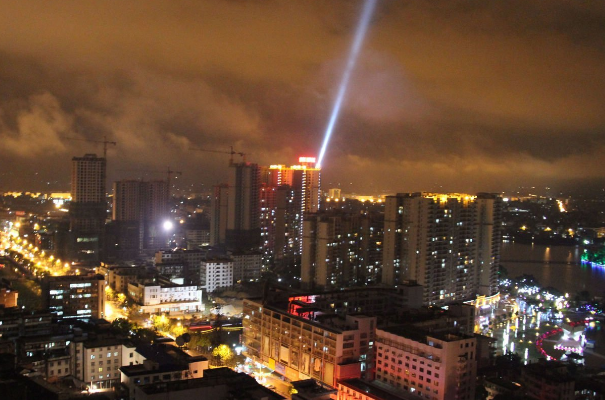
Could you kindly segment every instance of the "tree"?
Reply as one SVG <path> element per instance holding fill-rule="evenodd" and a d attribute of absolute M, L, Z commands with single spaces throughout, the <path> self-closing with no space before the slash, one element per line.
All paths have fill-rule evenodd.
<path fill-rule="evenodd" d="M 166 332 L 168 332 L 170 328 L 170 322 L 168 318 L 167 319 L 165 315 L 154 315 L 150 317 L 153 327 L 159 331 Z"/>
<path fill-rule="evenodd" d="M 233 353 L 228 345 L 222 344 L 218 345 L 220 346 L 215 347 L 212 354 L 217 360 L 219 364 L 219 365 L 223 365 L 233 358 Z"/>
<path fill-rule="evenodd" d="M 126 335 L 128 335 L 131 330 L 136 326 L 125 318 L 118 318 L 111 322 L 111 327 L 115 330 Z"/>
<path fill-rule="evenodd" d="M 211 334 L 207 333 L 200 333 L 193 335 L 191 342 L 193 346 L 200 347 L 204 351 L 206 351 L 211 345 Z"/>
<path fill-rule="evenodd" d="M 135 332 L 134 337 L 146 343 L 152 343 L 156 336 L 155 332 L 149 329 L 145 328 L 139 328 L 135 330 Z"/>
<path fill-rule="evenodd" d="M 183 335 L 185 332 L 186 334 L 187 329 L 179 322 L 180 323 L 171 326 L 170 331 L 173 336 L 176 337 Z"/>

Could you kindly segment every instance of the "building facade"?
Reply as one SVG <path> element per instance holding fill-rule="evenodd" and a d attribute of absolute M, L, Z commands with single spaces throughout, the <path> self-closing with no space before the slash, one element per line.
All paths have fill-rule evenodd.
<path fill-rule="evenodd" d="M 113 189 L 114 193 L 113 200 L 112 220 L 123 224 L 135 223 L 138 228 L 138 244 L 139 250 L 160 248 L 165 245 L 166 234 L 162 228 L 162 225 L 169 215 L 168 194 L 168 187 L 166 181 L 154 181 L 124 180 L 114 182 Z"/>
<path fill-rule="evenodd" d="M 105 278 L 101 275 L 89 275 L 87 276 L 48 276 L 43 279 L 41 287 L 42 293 L 43 305 L 53 313 L 60 319 L 99 319 L 104 317 L 105 309 Z"/>
<path fill-rule="evenodd" d="M 202 288 L 206 290 L 207 293 L 211 293 L 218 289 L 230 287 L 233 285 L 233 270 L 234 268 L 232 259 L 211 259 L 201 261 L 200 266 L 200 284 Z"/>
<path fill-rule="evenodd" d="M 245 250 L 260 247 L 260 204 L 259 200 L 260 196 L 260 171 L 257 164 L 243 162 L 241 163 L 232 163 L 230 166 L 232 170 L 228 193 L 226 242 L 227 248 Z"/>
<path fill-rule="evenodd" d="M 277 262 L 292 263 L 300 259 L 302 248 L 303 222 L 306 214 L 314 213 L 319 210 L 321 196 L 320 187 L 321 189 L 320 169 L 315 167 L 315 158 L 309 157 L 299 157 L 299 164 L 290 166 L 282 165 L 272 165 L 268 167 L 263 167 L 261 173 L 261 181 L 264 185 L 267 200 L 264 206 L 264 219 L 269 219 L 265 223 L 272 228 L 266 230 L 267 235 L 264 239 L 265 244 Z"/>
<path fill-rule="evenodd" d="M 229 255 L 233 262 L 233 284 L 240 282 L 246 282 L 257 281 L 261 278 L 262 255 L 260 252 L 234 252 Z"/>
<path fill-rule="evenodd" d="M 376 379 L 398 390 L 406 391 L 431 400 L 474 400 L 475 392 L 477 363 L 476 358 L 476 340 L 473 336 L 449 333 L 429 333 L 411 326 L 376 329 Z"/>
<path fill-rule="evenodd" d="M 303 224 L 303 248 L 301 264 L 301 281 L 304 287 L 325 289 L 378 283 L 380 275 L 382 262 L 382 231 L 383 219 L 380 214 L 365 210 L 360 212 L 356 210 L 333 209 L 313 214 L 308 214 Z"/>
<path fill-rule="evenodd" d="M 120 382 L 120 373 L 119 369 L 124 363 L 123 357 L 124 347 L 121 340 L 113 338 L 102 338 L 104 339 L 86 340 L 75 340 L 70 343 L 70 351 L 73 356 L 71 359 L 71 367 L 72 375 L 81 382 L 84 387 L 88 387 L 92 389 L 107 389 L 118 386 Z"/>
<path fill-rule="evenodd" d="M 103 232 L 107 213 L 106 190 L 106 159 L 97 157 L 96 154 L 87 154 L 83 157 L 76 157 L 72 158 L 71 193 L 72 200 L 69 207 L 70 222 L 70 230 L 74 237 L 73 258 L 81 261 L 96 262 L 101 258 L 99 252 L 103 247 Z"/>
<path fill-rule="evenodd" d="M 315 379 L 332 386 L 342 379 L 363 378 L 372 380 L 373 370 L 373 353 L 376 318 L 362 315 L 348 315 L 344 318 L 333 315 L 323 321 L 307 319 L 273 306 L 269 306 L 253 300 L 244 300 L 244 336 L 245 354 L 252 359 L 276 371 L 290 380 Z"/>
<path fill-rule="evenodd" d="M 203 311 L 202 296 L 202 290 L 196 286 L 150 283 L 138 283 L 134 282 L 128 284 L 128 295 L 140 308 L 141 312 L 150 314 L 165 313 L 173 314 L 192 313 Z"/>
<path fill-rule="evenodd" d="M 408 193 L 387 197 L 385 209 L 384 240 L 382 283 L 389 285 L 395 285 L 410 280 L 416 281 L 425 288 L 424 299 L 425 304 L 444 304 L 454 301 L 471 299 L 478 295 L 492 295 L 497 293 L 497 268 L 500 260 L 502 202 L 501 198 L 492 194 L 479 194 L 475 196 L 460 194 Z"/>

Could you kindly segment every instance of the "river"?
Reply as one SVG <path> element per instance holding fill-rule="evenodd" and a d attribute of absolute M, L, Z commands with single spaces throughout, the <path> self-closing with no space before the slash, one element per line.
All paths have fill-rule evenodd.
<path fill-rule="evenodd" d="M 603 296 L 605 289 L 605 268 L 583 265 L 580 260 L 582 252 L 582 247 L 532 245 L 513 243 L 502 243 L 501 264 L 508 272 L 508 278 L 514 278 L 523 274 L 533 275 L 538 281 L 541 287 L 551 286 L 565 293 L 572 295 L 578 292 L 586 290 L 593 296 Z"/>

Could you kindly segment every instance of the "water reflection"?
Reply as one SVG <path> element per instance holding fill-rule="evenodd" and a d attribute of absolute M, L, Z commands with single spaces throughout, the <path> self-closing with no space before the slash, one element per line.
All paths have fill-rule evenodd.
<path fill-rule="evenodd" d="M 524 245 L 516 243 L 503 243 L 501 263 L 508 271 L 508 276 L 512 278 L 525 274 L 531 274 L 537 279 L 542 287 L 552 286 L 563 292 L 568 292 L 572 294 L 585 290 L 589 291 L 591 295 L 602 295 L 605 288 L 605 269 L 595 268 L 581 264 L 581 251 L 580 247 L 560 246 Z"/>

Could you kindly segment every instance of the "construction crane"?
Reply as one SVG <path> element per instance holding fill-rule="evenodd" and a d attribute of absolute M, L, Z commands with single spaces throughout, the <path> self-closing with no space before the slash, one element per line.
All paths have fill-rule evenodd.
<path fill-rule="evenodd" d="M 117 142 L 113 141 L 108 141 L 105 135 L 103 139 L 103 140 L 86 139 L 82 138 L 63 137 L 63 139 L 69 140 L 82 141 L 97 143 L 101 143 L 105 146 L 104 147 L 103 157 L 106 158 L 107 152 L 107 146 L 110 144 L 116 146 L 117 146 Z"/>
<path fill-rule="evenodd" d="M 212 150 L 197 148 L 190 148 L 190 150 L 205 152 L 217 153 L 222 154 L 229 154 L 230 158 L 229 165 L 233 165 L 233 156 L 236 154 L 242 157 L 243 162 L 246 162 L 246 155 L 250 153 L 246 153 L 234 151 L 233 146 L 230 146 L 230 151 L 216 150 Z"/>

